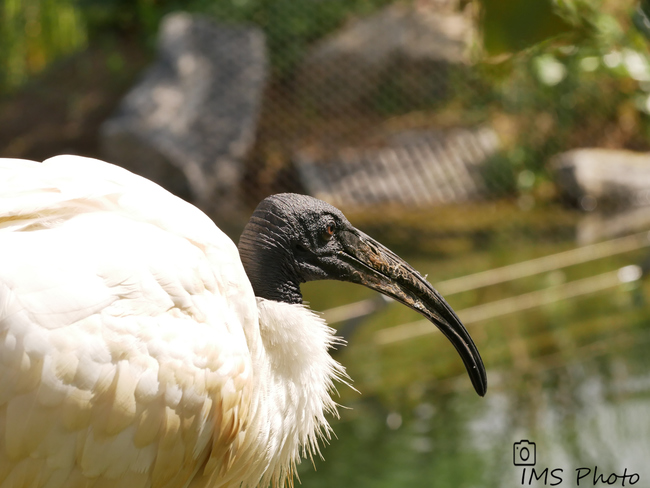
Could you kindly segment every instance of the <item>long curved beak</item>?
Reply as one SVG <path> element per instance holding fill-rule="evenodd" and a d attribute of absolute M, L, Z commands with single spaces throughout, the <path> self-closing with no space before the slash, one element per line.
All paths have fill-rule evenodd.
<path fill-rule="evenodd" d="M 344 250 L 339 253 L 338 257 L 354 269 L 345 279 L 371 288 L 391 297 L 423 315 L 435 325 L 452 343 L 461 357 L 476 391 L 480 396 L 484 396 L 487 390 L 487 376 L 482 359 L 472 339 L 456 314 L 444 299 L 426 279 L 401 258 L 384 246 L 358 230 L 344 230 L 339 238 Z"/>

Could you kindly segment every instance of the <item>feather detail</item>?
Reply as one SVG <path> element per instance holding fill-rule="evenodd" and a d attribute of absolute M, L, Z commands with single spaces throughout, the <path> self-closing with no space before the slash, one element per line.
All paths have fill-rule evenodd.
<path fill-rule="evenodd" d="M 319 454 L 318 440 L 331 436 L 325 413 L 336 414 L 336 405 L 329 396 L 335 380 L 348 383 L 344 368 L 330 357 L 327 350 L 338 342 L 329 326 L 305 307 L 255 299 L 235 245 L 199 210 L 143 178 L 101 161 L 73 156 L 60 156 L 41 163 L 0 159 L 0 254 L 5 258 L 0 269 L 0 488 L 205 488 L 291 485 L 294 469 L 301 456 Z"/>

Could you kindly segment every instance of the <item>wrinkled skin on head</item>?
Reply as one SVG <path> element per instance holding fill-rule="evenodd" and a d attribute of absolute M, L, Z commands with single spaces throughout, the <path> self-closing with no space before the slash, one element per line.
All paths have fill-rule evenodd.
<path fill-rule="evenodd" d="M 331 279 L 361 284 L 389 296 L 422 314 L 439 328 L 452 343 L 462 358 L 477 393 L 483 397 L 487 389 L 487 377 L 481 357 L 469 334 L 453 310 L 431 284 L 407 263 L 387 248 L 354 227 L 339 210 L 323 201 L 308 196 L 293 194 L 278 194 L 267 198 L 259 204 L 241 236 L 239 246 L 241 258 L 256 295 L 267 299 L 292 303 L 302 303 L 300 284 L 308 281 Z"/>

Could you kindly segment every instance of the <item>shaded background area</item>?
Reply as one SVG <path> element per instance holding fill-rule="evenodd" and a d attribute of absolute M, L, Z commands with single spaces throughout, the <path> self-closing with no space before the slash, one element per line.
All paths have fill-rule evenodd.
<path fill-rule="evenodd" d="M 513 442 L 525 439 L 536 442 L 538 470 L 563 468 L 563 487 L 575 484 L 575 468 L 597 466 L 606 473 L 638 472 L 642 485 L 650 480 L 650 378 L 646 353 L 650 336 L 648 267 L 650 218 L 649 149 L 650 75 L 646 18 L 636 2 L 612 0 L 527 1 L 253 0 L 109 0 L 0 0 L 0 156 L 40 160 L 63 152 L 103 158 L 100 129 L 156 57 L 156 36 L 164 16 L 180 9 L 205 16 L 218 25 L 255 27 L 265 35 L 265 77 L 250 145 L 237 161 L 240 176 L 231 189 L 235 206 L 206 205 L 206 210 L 236 239 L 246 217 L 262 197 L 278 191 L 310 192 L 339 206 L 353 223 L 403 255 L 439 288 L 467 325 L 487 364 L 490 387 L 486 399 L 476 398 L 454 349 L 406 308 L 382 300 L 363 288 L 337 283 L 309 283 L 304 297 L 348 339 L 349 346 L 336 353 L 362 394 L 340 386 L 341 419 L 332 421 L 336 436 L 322 452 L 326 460 L 305 461 L 298 470 L 304 486 L 462 486 L 521 486 L 522 468 L 513 466 Z M 583 165 L 617 192 L 573 188 L 561 171 L 563 161 Z M 611 150 L 582 153 L 580 161 L 566 153 L 583 147 Z"/>

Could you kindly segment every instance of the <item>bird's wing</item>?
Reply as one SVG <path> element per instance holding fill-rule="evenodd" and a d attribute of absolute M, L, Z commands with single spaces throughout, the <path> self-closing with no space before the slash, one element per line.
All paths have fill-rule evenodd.
<path fill-rule="evenodd" d="M 256 302 L 234 245 L 204 214 L 150 182 L 104 162 L 65 155 L 40 163 L 16 160 L 0 160 L 0 488 L 46 487 L 184 487 L 197 472 L 203 476 L 206 465 L 215 470 L 226 469 L 247 422 L 252 371 L 247 336 L 254 333 L 257 320 Z"/>

